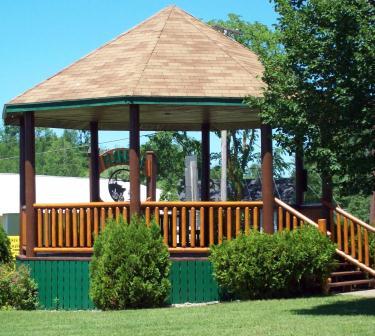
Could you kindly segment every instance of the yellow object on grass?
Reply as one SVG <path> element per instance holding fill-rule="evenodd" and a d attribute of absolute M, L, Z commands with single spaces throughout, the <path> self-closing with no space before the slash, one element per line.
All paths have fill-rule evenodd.
<path fill-rule="evenodd" d="M 8 236 L 9 239 L 11 244 L 11 250 L 12 256 L 15 258 L 18 254 L 19 256 L 19 236 Z"/>

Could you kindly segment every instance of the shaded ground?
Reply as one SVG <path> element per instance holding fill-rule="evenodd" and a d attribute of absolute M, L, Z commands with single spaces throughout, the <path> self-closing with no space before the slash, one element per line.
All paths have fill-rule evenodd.
<path fill-rule="evenodd" d="M 28 312 L 4 311 L 0 313 L 0 335 L 66 335 L 175 335 L 232 335 L 320 335 L 341 335 L 374 335 L 375 325 L 375 298 L 366 298 L 337 295 L 338 296 L 280 300 L 255 301 L 227 303 L 214 305 L 182 308 L 171 308 L 114 312 L 101 312 L 97 311 L 85 312 L 42 311 Z"/>

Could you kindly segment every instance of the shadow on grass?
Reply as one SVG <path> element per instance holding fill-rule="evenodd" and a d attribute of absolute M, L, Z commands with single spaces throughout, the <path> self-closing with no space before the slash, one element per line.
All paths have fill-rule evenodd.
<path fill-rule="evenodd" d="M 337 302 L 315 306 L 311 308 L 307 309 L 303 309 L 293 310 L 294 313 L 300 315 L 352 315 L 350 316 L 360 315 L 375 316 L 375 298 L 362 298 L 364 299 L 341 301 L 341 300 Z"/>

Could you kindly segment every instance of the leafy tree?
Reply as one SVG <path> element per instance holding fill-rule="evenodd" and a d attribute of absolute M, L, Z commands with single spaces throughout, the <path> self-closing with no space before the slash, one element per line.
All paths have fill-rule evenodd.
<path fill-rule="evenodd" d="M 263 99 L 248 98 L 250 105 L 260 107 L 263 118 L 279 130 L 278 139 L 282 145 L 290 150 L 294 148 L 294 138 L 303 139 L 305 157 L 308 162 L 316 164 L 320 176 L 337 176 L 335 180 L 341 194 L 346 195 L 361 192 L 369 194 L 375 185 L 374 134 L 374 111 L 373 107 L 374 87 L 373 80 L 375 76 L 373 67 L 375 34 L 374 22 L 375 16 L 375 7 L 371 1 L 361 0 L 356 1 L 304 0 L 297 1 L 275 0 L 275 8 L 279 15 L 279 22 L 277 26 L 278 36 L 283 47 L 276 57 L 264 59 L 265 71 L 263 79 L 267 85 Z"/>
<path fill-rule="evenodd" d="M 200 157 L 200 142 L 188 136 L 186 132 L 169 132 L 163 131 L 148 136 L 148 141 L 141 146 L 142 157 L 146 151 L 152 151 L 156 154 L 158 165 L 158 183 L 163 191 L 161 198 L 165 200 L 176 200 L 180 191 L 180 182 L 184 175 L 185 156 L 190 155 L 197 155 L 199 161 Z"/>

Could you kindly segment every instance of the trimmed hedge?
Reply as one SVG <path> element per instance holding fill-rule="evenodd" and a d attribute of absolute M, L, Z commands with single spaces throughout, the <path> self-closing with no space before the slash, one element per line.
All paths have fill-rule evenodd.
<path fill-rule="evenodd" d="M 328 238 L 324 236 L 315 228 L 307 226 L 293 231 L 285 231 L 271 235 L 255 232 L 248 235 L 242 235 L 232 241 L 226 241 L 221 245 L 211 247 L 210 261 L 213 263 L 214 275 L 223 291 L 229 298 L 246 299 L 284 297 L 316 292 L 320 292 L 324 283 L 335 266 L 335 247 Z"/>
<path fill-rule="evenodd" d="M 159 227 L 154 223 L 148 228 L 143 218 L 133 217 L 129 225 L 121 219 L 119 223 L 113 220 L 108 221 L 104 230 L 95 241 L 93 258 L 90 267 L 90 294 L 96 307 L 105 310 L 111 310 L 133 308 L 144 308 L 162 306 L 166 300 L 170 287 L 170 283 L 168 277 L 170 269 L 169 252 L 161 238 Z"/>

